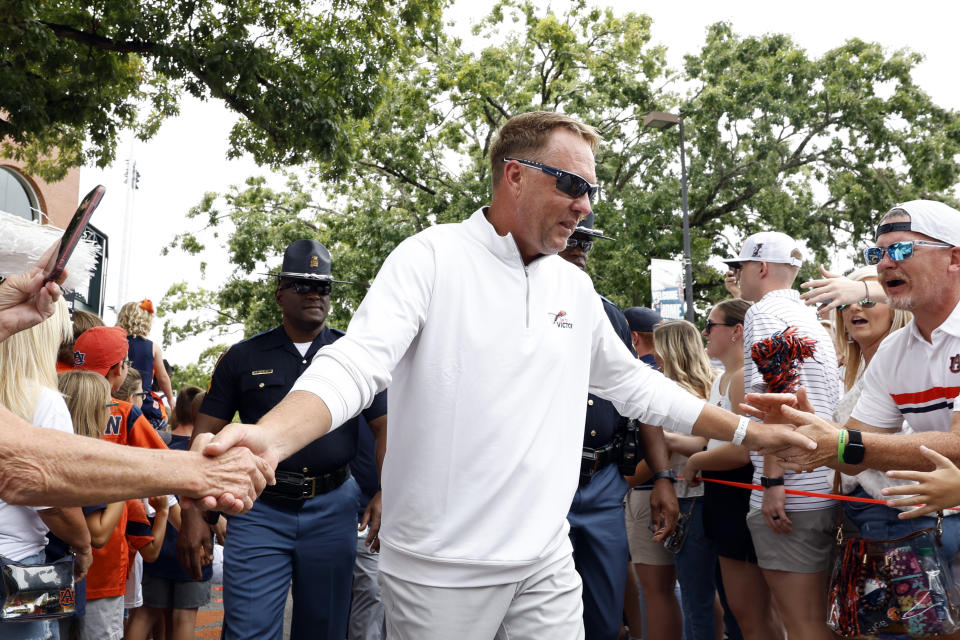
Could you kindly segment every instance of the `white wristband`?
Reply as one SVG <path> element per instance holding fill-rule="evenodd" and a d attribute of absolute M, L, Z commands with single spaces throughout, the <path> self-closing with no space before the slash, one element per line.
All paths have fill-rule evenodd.
<path fill-rule="evenodd" d="M 736 445 L 741 445 L 746 437 L 748 426 L 751 420 L 747 417 L 741 416 L 731 442 Z"/>

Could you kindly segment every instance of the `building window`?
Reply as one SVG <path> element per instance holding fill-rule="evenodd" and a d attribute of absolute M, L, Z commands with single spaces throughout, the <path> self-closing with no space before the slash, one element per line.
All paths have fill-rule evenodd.
<path fill-rule="evenodd" d="M 38 199 L 31 186 L 23 176 L 13 169 L 6 167 L 0 167 L 0 210 L 28 220 L 38 220 L 40 211 Z"/>

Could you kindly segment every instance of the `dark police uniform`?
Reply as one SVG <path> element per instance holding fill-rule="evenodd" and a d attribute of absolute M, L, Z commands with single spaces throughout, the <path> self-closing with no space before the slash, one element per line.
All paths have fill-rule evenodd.
<path fill-rule="evenodd" d="M 349 472 L 349 462 L 356 455 L 359 423 L 386 415 L 386 392 L 379 394 L 367 410 L 278 464 L 278 487 L 268 487 L 247 514 L 230 516 L 224 556 L 224 609 L 223 638 L 281 639 L 284 607 L 291 579 L 293 579 L 294 616 L 291 638 L 343 640 L 346 636 L 357 535 L 357 513 L 361 497 L 360 488 Z M 224 420 L 231 420 L 237 411 L 242 422 L 252 424 L 280 403 L 323 345 L 334 343 L 344 333 L 325 326 L 303 356 L 280 326 L 233 345 L 220 359 L 199 412 Z"/>
<path fill-rule="evenodd" d="M 620 630 L 629 555 L 623 500 L 629 486 L 620 473 L 615 459 L 610 459 L 587 480 L 581 475 L 581 485 L 576 492 L 568 515 L 574 562 L 583 582 L 584 626 L 587 640 L 615 640 Z M 627 419 L 620 415 L 610 402 L 590 394 L 587 398 L 587 409 L 584 438 L 585 451 L 604 451 L 612 442 L 615 434 L 626 425 Z M 628 349 L 633 353 L 630 329 L 621 310 L 606 298 L 602 298 L 604 309 L 614 328 Z"/>

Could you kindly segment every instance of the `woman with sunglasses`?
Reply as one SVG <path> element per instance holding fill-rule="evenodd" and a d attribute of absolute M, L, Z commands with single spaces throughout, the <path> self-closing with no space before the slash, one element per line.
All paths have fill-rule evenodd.
<path fill-rule="evenodd" d="M 745 640 L 764 640 L 783 636 L 782 626 L 776 613 L 769 589 L 757 564 L 757 558 L 746 522 L 750 497 L 750 490 L 707 481 L 704 485 L 704 534 L 716 547 L 726 599 Z M 739 406 L 744 396 L 744 360 L 743 321 L 751 303 L 741 299 L 729 299 L 718 303 L 710 313 L 702 335 L 706 340 L 706 355 L 724 363 L 724 373 L 713 381 L 708 401 L 729 410 L 740 414 Z M 704 451 L 696 453 L 689 458 L 683 470 L 683 475 L 692 486 L 700 485 L 702 478 L 745 483 L 752 482 L 753 468 L 748 451 L 743 447 L 711 439 Z"/>
<path fill-rule="evenodd" d="M 837 307 L 835 313 L 835 329 L 838 335 L 838 341 L 845 346 L 845 359 L 846 363 L 844 379 L 845 394 L 836 405 L 833 418 L 839 424 L 845 424 L 857 403 L 862 392 L 863 374 L 884 338 L 894 331 L 906 326 L 912 316 L 910 312 L 894 309 L 882 302 L 864 300 L 851 304 L 843 304 Z M 897 511 L 881 505 L 853 502 L 844 502 L 844 512 L 861 530 L 866 537 L 889 537 L 885 535 L 872 535 L 868 532 L 884 522 L 898 523 Z M 881 492 L 883 488 L 902 483 L 889 479 L 884 472 L 874 470 L 866 470 L 854 476 L 842 475 L 841 486 L 842 493 L 861 497 L 887 499 Z M 854 270 L 846 278 L 855 283 L 877 282 L 876 266 L 867 266 Z M 910 429 L 905 421 L 903 429 Z"/>

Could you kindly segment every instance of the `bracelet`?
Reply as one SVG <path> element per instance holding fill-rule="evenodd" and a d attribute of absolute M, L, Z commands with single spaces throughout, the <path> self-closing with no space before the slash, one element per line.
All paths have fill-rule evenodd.
<path fill-rule="evenodd" d="M 741 445 L 745 438 L 747 432 L 747 428 L 750 422 L 749 418 L 745 416 L 741 416 L 731 442 L 736 445 Z"/>
<path fill-rule="evenodd" d="M 837 454 L 838 462 L 844 463 L 844 453 L 846 442 L 846 430 L 840 430 L 838 438 L 838 447 Z"/>

